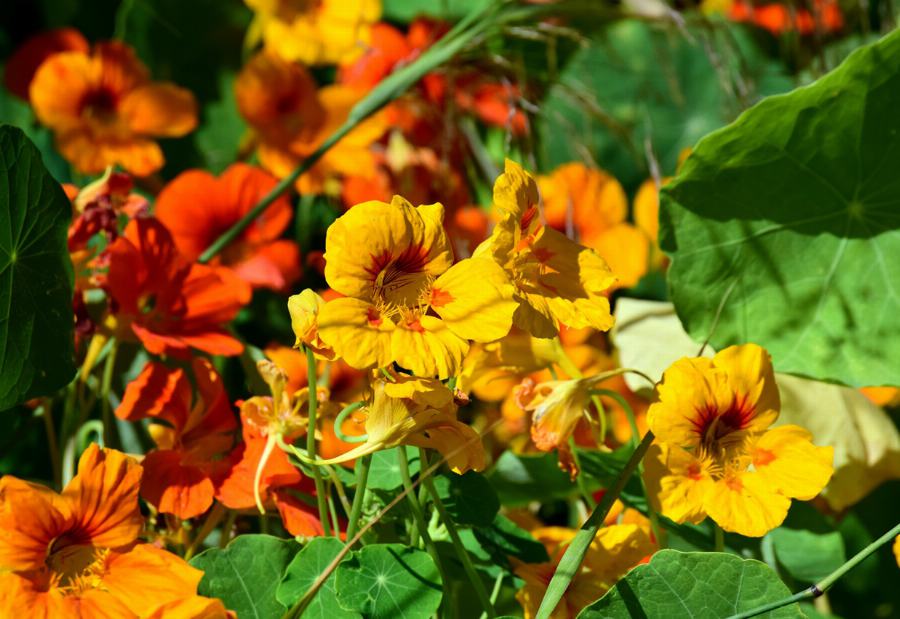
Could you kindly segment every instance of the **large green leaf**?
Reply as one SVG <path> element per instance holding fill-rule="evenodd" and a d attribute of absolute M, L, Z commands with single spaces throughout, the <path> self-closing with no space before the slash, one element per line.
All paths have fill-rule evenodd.
<path fill-rule="evenodd" d="M 498 514 L 490 526 L 473 529 L 474 537 L 482 547 L 498 565 L 509 565 L 509 557 L 514 557 L 526 563 L 542 563 L 550 560 L 546 548 L 527 531 L 521 528 L 502 514 Z"/>
<path fill-rule="evenodd" d="M 267 619 L 280 616 L 288 609 L 276 599 L 276 591 L 286 568 L 300 548 L 296 542 L 259 534 L 249 534 L 236 537 L 225 549 L 214 548 L 205 551 L 190 560 L 191 565 L 204 571 L 204 575 L 198 587 L 198 594 L 221 599 L 227 608 L 236 612 L 241 619 Z"/>
<path fill-rule="evenodd" d="M 840 533 L 836 531 L 819 533 L 800 529 L 794 529 L 783 526 L 771 531 L 768 535 L 772 540 L 776 557 L 790 575 L 799 580 L 807 582 L 816 582 L 829 575 L 846 561 L 844 543 Z"/>
<path fill-rule="evenodd" d="M 612 172 L 627 188 L 634 188 L 650 175 L 644 143 L 650 142 L 664 174 L 674 171 L 682 148 L 691 146 L 704 135 L 733 119 L 756 95 L 787 91 L 791 84 L 754 46 L 744 45 L 744 33 L 733 25 L 719 24 L 721 37 L 698 29 L 690 29 L 690 41 L 679 31 L 661 29 L 637 20 L 622 20 L 594 35 L 562 71 L 559 80 L 541 106 L 537 127 L 547 167 L 587 159 Z"/>
<path fill-rule="evenodd" d="M 750 340 L 769 348 L 778 370 L 853 385 L 900 384 L 900 272 L 893 261 L 900 250 L 900 114 L 900 32 L 895 32 L 876 44 L 856 51 L 840 67 L 810 86 L 762 101 L 731 125 L 703 139 L 674 181 L 662 191 L 661 245 L 673 258 L 669 273 L 671 291 L 679 316 L 692 336 L 702 341 L 711 332 L 720 300 L 727 298 L 711 341 L 716 348 Z"/>
<path fill-rule="evenodd" d="M 37 149 L 19 129 L 3 125 L 0 129 L 0 411 L 32 397 L 49 394 L 69 382 L 74 374 L 73 270 L 67 247 L 67 232 L 71 217 L 71 206 L 60 186 L 46 170 Z"/>
<path fill-rule="evenodd" d="M 337 568 L 336 590 L 339 603 L 346 609 L 358 612 L 368 619 L 418 619 L 432 616 L 440 604 L 442 595 L 441 580 L 437 567 L 431 557 L 425 552 L 397 544 L 372 544 L 364 547 Z"/>
<path fill-rule="evenodd" d="M 311 540 L 293 559 L 288 566 L 276 592 L 276 598 L 280 603 L 289 608 L 303 597 L 318 577 L 344 548 L 344 543 L 333 537 L 320 537 Z M 359 619 L 360 613 L 343 609 L 338 603 L 335 588 L 336 575 L 333 571 L 313 598 L 303 613 L 304 619 Z"/>
<path fill-rule="evenodd" d="M 691 617 L 699 619 L 719 619 L 788 597 L 791 593 L 772 570 L 762 563 L 723 553 L 683 553 L 672 550 L 662 550 L 654 555 L 650 562 L 634 569 L 599 600 L 586 608 L 578 615 L 579 619 L 608 619 L 640 617 L 647 619 L 668 619 L 674 617 Z M 803 618 L 797 604 L 793 604 L 763 615 L 768 619 Z"/>

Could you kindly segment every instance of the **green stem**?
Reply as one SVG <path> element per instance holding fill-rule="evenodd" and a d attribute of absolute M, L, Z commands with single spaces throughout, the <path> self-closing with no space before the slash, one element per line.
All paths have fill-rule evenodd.
<path fill-rule="evenodd" d="M 568 375 L 570 379 L 583 379 L 583 374 L 577 366 L 571 360 L 566 353 L 562 345 L 561 340 L 557 337 L 555 341 L 555 346 L 557 354 L 556 362 L 563 371 Z M 591 400 L 597 412 L 600 429 L 600 435 L 598 445 L 600 448 L 605 443 L 608 432 L 608 421 L 606 417 L 605 410 L 599 397 L 595 395 L 591 395 Z"/>
<path fill-rule="evenodd" d="M 112 338 L 112 345 L 105 361 L 102 379 L 100 396 L 101 402 L 101 417 L 103 424 L 103 441 L 106 446 L 112 446 L 112 434 L 114 425 L 109 397 L 116 358 L 117 356 L 118 342 Z"/>
<path fill-rule="evenodd" d="M 580 472 L 582 469 L 580 461 L 580 457 L 577 452 L 577 446 L 574 439 L 574 436 L 570 436 L 568 441 L 570 452 L 576 468 L 579 473 L 576 478 L 576 483 L 583 500 L 586 505 L 588 510 L 592 510 L 596 505 L 592 494 L 587 486 L 584 476 Z"/>
<path fill-rule="evenodd" d="M 866 559 L 882 546 L 894 539 L 900 534 L 900 522 L 898 524 L 862 550 L 818 583 L 787 598 L 757 607 L 753 609 L 729 617 L 729 619 L 748 619 L 785 606 L 804 600 L 817 598 L 825 594 L 834 584 L 838 580 Z"/>
<path fill-rule="evenodd" d="M 41 416 L 43 419 L 47 435 L 48 449 L 50 456 L 53 476 L 56 489 L 61 490 L 61 457 L 52 414 L 52 406 L 53 402 L 50 400 L 45 400 L 41 408 Z"/>
<path fill-rule="evenodd" d="M 414 487 L 410 473 L 405 447 L 401 445 L 397 450 L 398 458 L 398 463 L 407 500 L 410 506 L 419 534 L 424 541 L 426 549 L 431 556 L 439 570 L 445 590 L 445 599 L 448 592 L 447 588 L 450 584 L 435 545 L 429 533 L 423 511 L 414 491 Z"/>
<path fill-rule="evenodd" d="M 207 516 L 196 535 L 191 542 L 187 549 L 183 558 L 186 562 L 191 558 L 202 545 L 208 536 L 223 519 L 226 515 L 227 510 L 221 503 L 215 502 L 213 508 Z"/>
<path fill-rule="evenodd" d="M 477 596 L 488 619 L 492 619 L 496 614 L 493 605 L 481 579 L 472 563 L 469 555 L 462 542 L 455 524 L 443 505 L 438 492 L 431 477 L 427 477 L 423 482 L 431 496 L 432 501 L 449 535 L 455 551 L 463 567 L 469 581 Z M 420 449 L 420 459 L 423 469 L 427 461 L 424 449 Z"/>
<path fill-rule="evenodd" d="M 305 348 L 307 366 L 309 395 L 308 408 L 307 443 L 307 455 L 312 461 L 316 461 L 316 442 L 315 435 L 317 426 L 316 419 L 318 401 L 317 382 L 317 367 L 314 353 L 311 348 Z M 318 512 L 325 536 L 331 536 L 330 526 L 328 520 L 328 512 L 324 482 L 318 466 L 312 466 L 312 470 L 316 488 Z"/>
<path fill-rule="evenodd" d="M 367 481 L 371 465 L 372 455 L 365 455 L 358 459 L 356 463 L 356 488 L 350 512 L 347 533 L 347 540 L 352 539 L 355 535 L 358 528 L 358 523 L 365 497 Z"/>
<path fill-rule="evenodd" d="M 649 430 L 633 453 L 613 484 L 603 496 L 600 502 L 577 533 L 567 548 L 556 569 L 536 615 L 536 619 L 548 619 L 565 593 L 572 579 L 578 572 L 589 547 L 617 498 L 618 498 L 631 476 L 637 468 L 655 437 Z"/>
<path fill-rule="evenodd" d="M 724 532 L 722 528 L 716 524 L 713 525 L 714 533 L 714 552 L 725 552 Z"/>
<path fill-rule="evenodd" d="M 342 425 L 346 418 L 351 414 L 362 407 L 365 403 L 360 401 L 352 403 L 343 408 L 334 420 L 334 430 L 335 434 L 341 441 L 349 443 L 359 443 L 364 442 L 368 439 L 368 435 L 351 436 L 343 434 Z"/>

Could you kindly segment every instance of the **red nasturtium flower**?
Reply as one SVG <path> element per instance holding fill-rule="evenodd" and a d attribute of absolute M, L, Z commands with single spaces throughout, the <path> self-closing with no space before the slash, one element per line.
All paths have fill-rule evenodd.
<path fill-rule="evenodd" d="M 223 328 L 251 298 L 251 288 L 228 268 L 191 263 L 179 254 L 167 229 L 158 220 L 147 218 L 130 221 L 124 232 L 108 249 L 110 264 L 106 285 L 111 298 L 117 331 L 121 337 L 131 331 L 151 353 L 159 355 L 185 355 L 193 348 L 215 355 L 236 355 L 242 353 L 243 345 Z"/>
<path fill-rule="evenodd" d="M 138 540 L 144 522 L 137 502 L 142 467 L 119 451 L 100 449 L 93 443 L 80 458 L 78 472 L 60 495 L 44 487 L 9 476 L 0 479 L 0 616 L 42 619 L 77 619 L 81 617 L 111 617 L 127 619 L 179 616 L 225 618 L 226 612 L 220 601 L 197 596 L 196 592 L 202 573 L 175 555 Z"/>
<path fill-rule="evenodd" d="M 219 178 L 201 170 L 189 170 L 179 175 L 160 192 L 155 203 L 155 215 L 169 230 L 180 253 L 189 260 L 194 260 L 223 233 L 251 210 L 277 183 L 276 179 L 261 169 L 241 163 L 232 164 Z M 294 283 L 301 274 L 300 251 L 295 242 L 278 238 L 290 222 L 292 210 L 289 200 L 281 196 L 235 240 L 222 251 L 212 264 L 221 264 L 232 268 L 240 277 L 253 286 L 282 290 Z"/>
<path fill-rule="evenodd" d="M 90 54 L 83 50 L 67 51 L 52 55 L 40 65 L 30 84 L 30 101 L 39 120 L 54 131 L 58 151 L 81 172 L 89 174 L 102 172 L 109 165 L 120 165 L 130 172 L 142 176 L 153 173 L 164 164 L 164 156 L 154 137 L 180 137 L 193 130 L 197 120 L 196 101 L 189 91 L 167 82 L 151 82 L 147 68 L 138 60 L 130 47 L 118 42 L 97 43 Z"/>
<path fill-rule="evenodd" d="M 259 478 L 259 495 L 264 506 L 275 505 L 286 529 L 291 535 L 308 537 L 321 535 L 325 532 L 313 506 L 300 499 L 298 495 L 315 496 L 315 490 L 312 480 L 303 476 L 297 468 L 292 465 L 283 451 L 277 448 L 270 450 Z M 265 453 L 268 439 L 265 429 L 250 421 L 246 412 L 242 406 L 241 416 L 243 441 L 229 456 L 229 468 L 217 492 L 217 499 L 229 509 L 256 509 L 256 497 L 254 491 L 259 465 Z M 286 441 L 291 442 L 294 437 L 287 437 Z"/>
<path fill-rule="evenodd" d="M 732 20 L 739 22 L 749 22 L 776 35 L 794 31 L 802 35 L 810 35 L 818 30 L 824 32 L 833 32 L 841 30 L 844 25 L 843 15 L 838 3 L 833 0 L 814 0 L 812 12 L 803 6 L 792 8 L 787 4 L 774 3 L 758 4 L 742 0 L 737 0 L 731 4 L 728 17 Z"/>
<path fill-rule="evenodd" d="M 221 379 L 208 360 L 199 358 L 193 361 L 192 368 L 197 390 L 196 397 L 192 396 L 191 379 L 182 368 L 170 368 L 159 362 L 148 362 L 138 377 L 127 386 L 121 403 L 116 412 L 117 417 L 131 422 L 146 418 L 162 422 L 150 424 L 149 431 L 157 446 L 156 450 L 149 452 L 143 460 L 144 474 L 141 483 L 141 496 L 163 513 L 173 514 L 181 519 L 193 518 L 207 511 L 214 501 L 216 480 L 222 471 L 221 457 L 232 449 L 237 423 Z"/>
<path fill-rule="evenodd" d="M 90 45 L 80 32 L 72 28 L 60 28 L 41 33 L 28 39 L 8 58 L 4 71 L 4 83 L 8 90 L 18 97 L 27 101 L 29 97 L 29 87 L 36 72 L 42 63 L 54 54 L 68 51 L 89 52 Z"/>

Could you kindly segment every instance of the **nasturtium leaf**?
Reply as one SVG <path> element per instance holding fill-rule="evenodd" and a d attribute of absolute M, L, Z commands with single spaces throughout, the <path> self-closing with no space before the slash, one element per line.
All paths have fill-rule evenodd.
<path fill-rule="evenodd" d="M 810 86 L 762 101 L 729 126 L 702 139 L 677 176 L 662 190 L 660 245 L 673 258 L 669 273 L 670 290 L 679 315 L 690 335 L 701 341 L 711 334 L 714 348 L 750 341 L 770 350 L 777 370 L 857 386 L 900 383 L 900 274 L 894 259 L 900 252 L 900 101 L 900 32 L 894 32 L 877 43 L 857 50 L 836 69 Z M 717 308 L 724 301 L 716 327 Z"/>
<path fill-rule="evenodd" d="M 516 454 L 507 450 L 500 457 L 487 476 L 496 491 L 503 505 L 512 506 L 522 506 L 534 501 L 546 501 L 565 498 L 576 492 L 577 486 L 558 466 L 556 454 L 549 453 L 536 455 L 528 454 Z"/>
<path fill-rule="evenodd" d="M 215 174 L 220 174 L 232 163 L 239 159 L 239 151 L 242 139 L 247 129 L 246 124 L 238 110 L 234 87 L 235 77 L 234 73 L 224 72 L 219 75 L 219 93 L 220 99 L 209 103 L 204 107 L 203 114 L 205 120 L 195 134 L 194 139 L 206 162 L 206 169 Z"/>
<path fill-rule="evenodd" d="M 483 475 L 470 471 L 463 475 L 452 473 L 437 476 L 434 480 L 437 491 L 449 514 L 456 523 L 465 525 L 486 526 L 492 523 L 500 508 L 500 503 L 496 491 Z"/>
<path fill-rule="evenodd" d="M 236 537 L 225 549 L 212 548 L 196 556 L 190 561 L 191 565 L 205 572 L 198 588 L 199 594 L 221 599 L 227 608 L 236 612 L 241 619 L 267 619 L 280 616 L 288 609 L 276 599 L 276 590 L 285 570 L 300 548 L 296 542 L 260 534 L 249 534 Z"/>
<path fill-rule="evenodd" d="M 483 549 L 489 553 L 494 562 L 500 565 L 509 565 L 509 557 L 514 557 L 519 560 L 528 563 L 540 563 L 550 561 L 546 548 L 542 544 L 533 538 L 529 532 L 521 528 L 504 515 L 498 514 L 491 525 L 487 527 L 480 527 L 473 529 L 474 536 L 481 545 Z"/>
<path fill-rule="evenodd" d="M 276 600 L 289 609 L 304 596 L 315 581 L 338 555 L 345 546 L 341 541 L 332 537 L 319 537 L 311 540 L 290 562 L 276 591 Z M 339 605 L 335 591 L 335 571 L 321 586 L 303 613 L 304 619 L 358 619 L 362 616 L 357 612 L 346 610 Z"/>
<path fill-rule="evenodd" d="M 791 592 L 772 570 L 763 563 L 724 553 L 683 553 L 672 550 L 662 550 L 654 555 L 649 563 L 637 566 L 600 599 L 586 608 L 578 615 L 578 619 L 611 619 L 639 617 L 646 619 L 668 619 L 672 617 L 693 617 L 699 619 L 720 619 L 789 597 Z M 796 603 L 765 614 L 768 619 L 803 618 Z"/>
<path fill-rule="evenodd" d="M 343 608 L 360 613 L 368 619 L 424 619 L 433 615 L 440 604 L 442 595 L 441 579 L 437 567 L 431 557 L 425 552 L 398 544 L 372 544 L 364 547 L 342 563 L 336 570 L 336 597 Z"/>
<path fill-rule="evenodd" d="M 610 488 L 618 476 L 625 467 L 634 450 L 632 446 L 627 445 L 606 453 L 595 449 L 577 449 L 578 457 L 583 474 L 599 481 L 603 488 Z M 646 513 L 647 503 L 639 478 L 635 475 L 629 479 L 619 497 L 625 504 Z"/>
<path fill-rule="evenodd" d="M 842 565 L 846 560 L 843 539 L 838 531 L 822 533 L 782 526 L 768 533 L 773 543 L 775 554 L 779 562 L 790 575 L 798 580 L 812 583 L 820 580 Z"/>
<path fill-rule="evenodd" d="M 559 82 L 552 87 L 541 107 L 537 127 L 547 168 L 585 159 L 585 152 L 628 188 L 635 188 L 650 175 L 644 143 L 649 142 L 664 174 L 674 173 L 682 149 L 690 147 L 705 134 L 726 124 L 758 95 L 787 91 L 791 86 L 781 69 L 751 45 L 742 50 L 743 67 L 736 62 L 737 56 L 727 37 L 709 39 L 710 49 L 724 61 L 721 67 L 716 67 L 703 45 L 637 20 L 621 20 L 595 33 L 561 71 Z M 756 88 L 742 100 L 736 97 L 734 85 L 740 72 L 746 83 Z M 718 26 L 736 42 L 746 36 L 739 27 L 723 23 Z M 707 37 L 704 33 L 689 27 L 692 36 Z"/>
<path fill-rule="evenodd" d="M 390 491 L 400 487 L 402 483 L 397 450 L 402 448 L 406 450 L 410 475 L 415 476 L 419 471 L 420 467 L 418 449 L 408 447 L 399 447 L 378 451 L 373 454 L 366 486 L 368 489 Z"/>
<path fill-rule="evenodd" d="M 3 125 L 0 129 L 0 411 L 30 398 L 51 393 L 68 383 L 74 375 L 73 269 L 67 247 L 67 234 L 72 212 L 72 208 L 61 187 L 46 170 L 37 149 L 19 129 Z"/>

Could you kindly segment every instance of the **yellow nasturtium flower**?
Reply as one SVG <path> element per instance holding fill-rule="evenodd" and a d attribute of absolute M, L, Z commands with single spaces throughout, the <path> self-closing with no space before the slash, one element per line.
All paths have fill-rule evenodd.
<path fill-rule="evenodd" d="M 475 251 L 475 257 L 491 257 L 507 271 L 516 289 L 515 299 L 518 304 L 514 317 L 515 325 L 537 337 L 548 338 L 558 335 L 560 322 L 572 328 L 592 327 L 603 332 L 613 325 L 608 299 L 604 295 L 616 280 L 606 263 L 595 251 L 576 243 L 561 233 L 542 223 L 539 208 L 539 195 L 536 180 L 518 164 L 507 160 L 504 173 L 499 176 L 494 186 L 493 200 L 499 219 L 490 237 Z"/>
<path fill-rule="evenodd" d="M 648 453 L 645 464 L 649 495 L 657 497 L 663 514 L 677 522 L 700 522 L 708 515 L 725 530 L 756 538 L 779 526 L 787 515 L 791 499 L 810 500 L 822 490 L 832 475 L 833 447 L 815 447 L 808 431 L 796 425 L 769 428 L 779 415 L 780 401 L 769 354 L 754 343 L 724 349 L 713 358 L 687 358 L 677 361 L 666 371 L 658 388 L 659 400 L 648 410 L 648 425 L 658 439 Z"/>
<path fill-rule="evenodd" d="M 451 245 L 443 227 L 444 206 L 437 204 L 415 207 L 396 195 L 391 203 L 372 201 L 356 205 L 332 224 L 327 231 L 325 277 L 331 287 L 347 297 L 329 301 L 318 312 L 318 333 L 322 340 L 350 365 L 359 369 L 388 366 L 395 362 L 417 375 L 445 379 L 458 373 L 470 341 L 487 342 L 504 337 L 510 330 L 516 305 L 512 298 L 513 288 L 502 268 L 487 258 L 469 258 L 453 264 Z"/>
<path fill-rule="evenodd" d="M 453 392 L 437 379 L 423 378 L 394 373 L 390 380 L 378 376 L 372 383 L 373 395 L 360 411 L 366 415 L 365 428 L 367 436 L 366 442 L 336 458 L 319 463 L 326 464 L 345 462 L 381 450 L 401 445 L 407 445 L 435 449 L 447 459 L 448 466 L 455 472 L 462 474 L 470 470 L 480 471 L 485 467 L 485 454 L 478 432 L 456 419 L 457 407 Z"/>
<path fill-rule="evenodd" d="M 362 53 L 370 40 L 370 26 L 379 19 L 381 14 L 381 0 L 245 0 L 246 4 L 256 13 L 250 32 L 251 42 L 261 36 L 267 48 L 288 61 L 297 61 L 310 65 L 340 63 Z"/>
<path fill-rule="evenodd" d="M 288 309 L 291 317 L 292 329 L 295 334 L 295 347 L 305 346 L 313 350 L 317 357 L 330 361 L 335 359 L 334 351 L 321 340 L 318 333 L 318 315 L 325 304 L 324 299 L 314 291 L 310 289 L 306 289 L 299 293 L 288 298 Z"/>

